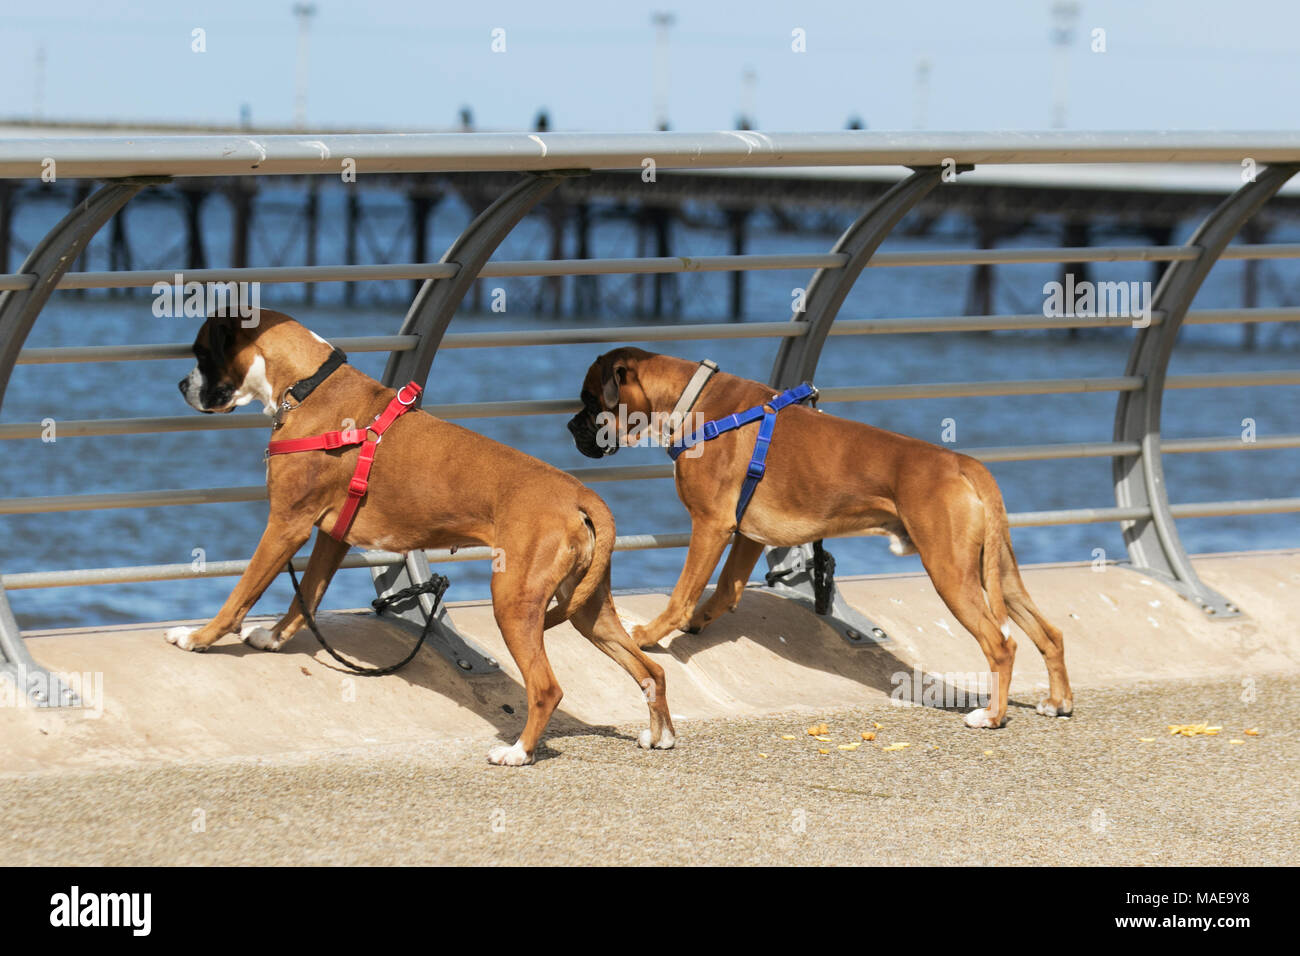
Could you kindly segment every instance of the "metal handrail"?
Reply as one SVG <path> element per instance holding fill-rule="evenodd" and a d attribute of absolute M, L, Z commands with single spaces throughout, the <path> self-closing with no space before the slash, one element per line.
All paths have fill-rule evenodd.
<path fill-rule="evenodd" d="M 764 134 L 745 131 L 707 134 L 438 134 L 403 136 L 250 137 L 224 136 L 0 142 L 0 178 L 33 178 L 53 152 L 61 177 L 337 174 L 341 159 L 351 159 L 359 173 L 495 170 L 551 171 L 544 188 L 515 189 L 511 205 L 496 205 L 472 224 L 441 263 L 66 273 L 72 257 L 39 259 L 39 269 L 0 276 L 0 310 L 24 300 L 24 322 L 57 289 L 144 287 L 175 282 L 293 282 L 425 280 L 425 292 L 464 288 L 476 278 L 815 269 L 826 290 L 815 321 L 759 323 L 444 333 L 462 292 L 413 308 L 401 335 L 342 338 L 335 343 L 354 352 L 384 351 L 425 372 L 436 349 L 771 337 L 796 361 L 777 365 L 813 369 L 825 336 L 1129 326 L 1132 319 L 1111 317 L 949 316 L 835 320 L 843 295 L 862 268 L 954 266 L 1075 262 L 1165 262 L 1191 276 L 1215 259 L 1260 260 L 1300 257 L 1300 244 L 1226 245 L 1223 241 L 1300 163 L 1300 133 L 1118 133 L 896 134 L 859 131 L 823 134 Z M 490 255 L 509 228 L 553 187 L 558 171 L 581 169 L 639 169 L 646 158 L 663 170 L 767 167 L 897 165 L 919 170 L 850 229 L 846 246 L 827 253 L 490 262 Z M 878 252 L 879 241 L 936 183 L 940 167 L 986 164 L 1135 162 L 1241 162 L 1244 156 L 1270 168 L 1268 189 L 1243 190 L 1210 246 L 1124 246 Z M 822 389 L 827 402 L 1110 391 L 1131 397 L 1151 389 L 1300 384 L 1300 370 L 1170 375 L 1157 363 L 1129 369 L 1124 376 L 992 382 L 944 382 Z M 967 450 L 986 462 L 1098 457 L 1150 459 L 1155 454 L 1300 447 L 1300 435 L 1262 437 L 1256 442 L 1214 437 L 1158 440 L 1158 428 L 1138 440 L 1068 443 Z M 1168 504 L 1162 490 L 1157 497 L 1116 507 L 1012 513 L 1012 526 L 1155 521 L 1167 532 L 1167 518 L 1300 511 L 1300 498 Z M 0 500 L 0 514 L 257 500 L 266 489 L 249 486 Z M 213 562 L 197 575 L 189 564 L 3 575 L 0 586 L 18 588 L 240 574 L 247 562 Z M 267 427 L 260 415 L 192 417 L 59 421 L 59 437 Z M 5 341 L 7 362 L 25 364 L 173 359 L 189 356 L 189 345 L 174 344 L 17 350 L 26 328 Z M 1300 309 L 1228 309 L 1189 313 L 1181 300 L 1152 312 L 1150 324 L 1168 342 L 1183 321 L 1200 324 L 1297 320 Z M 431 413 L 453 419 L 570 413 L 578 404 L 568 398 L 429 406 Z M 120 183 L 95 215 L 71 213 L 64 224 L 69 249 L 94 234 L 110 201 L 120 207 L 143 182 Z M 662 464 L 573 470 L 585 482 L 666 478 L 672 467 Z M 617 550 L 685 546 L 688 534 L 620 535 Z M 401 555 L 369 552 L 348 557 L 343 567 L 377 567 L 401 560 Z M 0 439 L 37 437 L 42 425 L 0 424 Z M 456 553 L 429 552 L 429 560 L 473 560 L 489 557 L 487 549 L 469 548 Z"/>
<path fill-rule="evenodd" d="M 869 386 L 827 387 L 819 390 L 819 401 L 834 403 L 918 399 L 1133 391 L 1142 388 L 1145 381 L 1139 376 L 1113 376 L 1026 380 L 986 381 Z M 106 419 L 65 420 L 57 423 L 58 434 L 67 437 L 88 437 L 268 427 L 265 419 L 255 415 L 213 417 L 177 416 Z M 559 398 L 429 405 L 423 410 L 443 419 L 456 420 L 576 413 L 582 406 L 577 399 Z M 1165 387 L 1173 389 L 1217 388 L 1280 385 L 1300 385 L 1300 370 L 1283 369 L 1250 372 L 1204 373 L 1169 376 Z M 39 438 L 46 426 L 42 422 L 0 423 L 0 441 Z"/>
<path fill-rule="evenodd" d="M 0 498 L 0 514 L 29 514 L 260 501 L 268 497 L 265 485 L 189 489 L 172 489 L 94 494 Z M 1140 449 L 1137 443 L 1113 442 L 1085 442 L 953 449 L 983 462 L 1013 462 L 1075 459 L 1136 454 Z M 1300 434 L 1262 437 L 1248 442 L 1239 437 L 1205 437 L 1165 440 L 1163 450 L 1168 453 L 1197 453 L 1244 450 L 1271 450 L 1300 447 Z M 672 464 L 575 468 L 566 472 L 584 483 L 665 479 L 674 475 Z"/>
<path fill-rule="evenodd" d="M 192 359 L 194 355 L 191 343 L 160 343 L 122 346 L 78 346 L 23 349 L 16 360 L 18 365 L 83 364 L 111 362 Z M 408 351 L 416 347 L 419 341 L 417 336 L 390 335 L 386 336 L 345 337 L 333 339 L 333 344 L 346 352 L 355 353 Z"/>
<path fill-rule="evenodd" d="M 162 282 L 171 285 L 180 274 L 186 282 L 316 283 L 451 278 L 459 272 L 455 263 L 410 263 L 402 264 L 347 264 L 300 266 L 67 272 L 55 286 L 61 290 L 78 290 L 151 287 Z M 543 260 L 508 260 L 487 263 L 478 275 L 482 278 L 581 276 L 842 268 L 847 257 L 836 253 L 789 253 L 703 256 Z M 928 250 L 876 253 L 866 268 L 921 267 L 1022 264 L 1189 261 L 1195 255 L 1183 246 L 1090 246 L 962 250 Z M 1241 244 L 1225 250 L 1222 259 L 1255 261 L 1300 258 L 1300 244 Z M 21 273 L 0 274 L 0 291 L 29 289 L 35 277 Z"/>
<path fill-rule="evenodd" d="M 588 327 L 447 333 L 439 349 L 460 349 L 666 341 L 686 341 L 800 337 L 808 330 L 797 323 L 785 322 L 705 323 L 648 326 Z M 832 336 L 879 335 L 964 331 L 1068 330 L 1078 328 L 1128 328 L 1134 324 L 1132 318 L 1109 316 L 1048 317 L 1033 313 L 1019 314 L 944 316 L 837 320 L 828 333 Z M 193 351 L 188 343 L 152 343 L 138 345 L 37 348 L 21 350 L 17 361 L 21 365 L 190 359 Z M 1300 321 L 1300 307 L 1199 310 L 1188 313 L 1184 322 L 1197 325 L 1287 322 Z M 418 336 L 409 335 L 337 338 L 333 343 L 349 352 L 408 351 L 416 347 Z M 1150 323 L 1157 326 L 1164 319 L 1161 312 L 1152 312 Z"/>
<path fill-rule="evenodd" d="M 652 159 L 658 169 L 735 169 L 820 166 L 901 166 L 1127 163 L 1239 163 L 1246 156 L 1261 164 L 1300 163 L 1300 131 L 1213 132 L 885 132 L 861 130 L 814 133 L 765 133 L 752 131 L 620 133 L 439 133 L 423 134 L 227 135 L 14 139 L 0 140 L 0 178 L 29 179 L 40 177 L 46 157 L 56 158 L 60 178 L 247 176 L 319 174 L 337 175 L 349 159 L 357 174 L 496 171 L 641 170 L 643 161 Z"/>
<path fill-rule="evenodd" d="M 237 576 L 247 568 L 248 560 L 205 562 L 198 571 L 193 563 L 7 574 L 0 576 L 0 585 L 7 590 L 17 590 Z M 1011 513 L 1007 517 L 1011 527 L 1035 527 L 1108 522 L 1149 517 L 1152 509 L 1137 507 L 1101 508 Z M 1175 515 L 1180 518 L 1300 512 L 1300 498 L 1234 501 L 1221 501 L 1177 504 L 1170 506 Z M 689 532 L 616 536 L 614 551 L 648 550 L 687 547 L 690 537 Z M 343 568 L 384 567 L 400 562 L 403 555 L 384 551 L 366 551 L 348 555 L 341 564 Z M 473 547 L 456 550 L 426 550 L 423 555 L 431 562 L 455 562 L 487 560 L 492 557 L 491 548 Z M 300 571 L 305 569 L 307 558 L 294 558 L 294 568 Z M 864 535 L 843 535 L 837 537 L 856 538 Z"/>

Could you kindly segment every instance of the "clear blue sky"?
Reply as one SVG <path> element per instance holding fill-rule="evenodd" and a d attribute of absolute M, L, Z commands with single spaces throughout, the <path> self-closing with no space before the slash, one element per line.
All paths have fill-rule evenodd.
<path fill-rule="evenodd" d="M 916 63 L 924 56 L 931 64 L 926 124 L 928 129 L 1024 129 L 1050 126 L 1053 79 L 1049 0 L 943 0 L 891 2 L 705 2 L 609 0 L 450 3 L 319 0 L 311 31 L 309 126 L 451 127 L 462 104 L 472 105 L 479 128 L 524 128 L 543 105 L 558 129 L 633 130 L 650 128 L 652 115 L 653 9 L 672 11 L 670 116 L 675 129 L 730 129 L 741 103 L 742 71 L 754 69 L 757 126 L 770 130 L 837 129 L 856 113 L 872 128 L 913 128 Z M 245 102 L 257 124 L 288 124 L 293 116 L 296 28 L 289 0 L 235 0 L 190 4 L 165 0 L 62 0 L 46 5 L 0 0 L 0 118 L 29 117 L 34 107 L 37 48 L 45 48 L 44 116 L 51 119 L 236 121 Z M 1069 63 L 1069 128 L 1295 128 L 1300 107 L 1300 5 L 1290 0 L 1082 0 Z M 207 53 L 191 53 L 191 29 L 206 30 Z M 491 30 L 506 29 L 506 53 L 491 53 Z M 806 30 L 807 53 L 791 52 L 791 30 Z M 1106 53 L 1090 52 L 1092 29 L 1106 30 Z"/>

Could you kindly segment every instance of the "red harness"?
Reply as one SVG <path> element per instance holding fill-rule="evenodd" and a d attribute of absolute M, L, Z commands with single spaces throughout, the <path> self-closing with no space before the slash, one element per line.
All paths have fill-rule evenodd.
<path fill-rule="evenodd" d="M 319 435 L 296 439 L 271 440 L 267 448 L 267 456 L 317 450 L 331 450 L 354 445 L 362 446 L 355 471 L 349 483 L 348 496 L 333 529 L 328 533 L 337 540 L 343 540 L 367 491 L 369 474 L 374 460 L 375 451 L 385 432 L 394 422 L 412 408 L 422 392 L 422 387 L 414 381 L 402 387 L 386 408 L 368 427 L 329 432 Z M 371 431 L 376 436 L 372 439 L 367 436 Z M 409 398 L 404 398 L 404 393 L 409 393 Z"/>

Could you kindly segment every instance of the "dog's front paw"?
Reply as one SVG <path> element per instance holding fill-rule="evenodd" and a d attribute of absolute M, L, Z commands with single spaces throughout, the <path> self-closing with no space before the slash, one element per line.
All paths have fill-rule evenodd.
<path fill-rule="evenodd" d="M 637 626 L 631 629 L 630 635 L 635 643 L 639 648 L 646 649 L 658 646 L 658 641 L 650 638 L 647 633 L 645 627 L 641 626 Z"/>
<path fill-rule="evenodd" d="M 179 626 L 168 629 L 164 634 L 165 640 L 183 650 L 201 652 L 207 649 L 205 645 L 196 645 L 192 639 L 192 635 L 198 632 L 201 628 Z"/>
<path fill-rule="evenodd" d="M 284 641 L 276 636 L 272 629 L 259 625 L 246 625 L 241 631 L 240 635 L 241 639 L 250 646 L 261 650 L 278 651 L 283 645 Z"/>
<path fill-rule="evenodd" d="M 681 629 L 685 633 L 695 635 L 700 633 L 711 623 L 714 618 L 706 613 L 702 613 L 696 612 Z"/>
<path fill-rule="evenodd" d="M 643 749 L 659 749 L 663 750 L 672 749 L 675 744 L 675 737 L 672 731 L 668 729 L 662 730 L 658 740 L 652 739 L 652 731 L 647 728 L 640 733 L 637 744 Z"/>
<path fill-rule="evenodd" d="M 965 715 L 964 720 L 966 726 L 978 729 L 996 729 L 1002 726 L 1005 722 L 1004 720 L 995 722 L 986 708 L 978 708 Z"/>
<path fill-rule="evenodd" d="M 499 745 L 489 750 L 488 759 L 491 764 L 502 766 L 520 766 L 532 763 L 533 755 L 523 749 L 521 742 L 517 742 L 512 745 Z"/>

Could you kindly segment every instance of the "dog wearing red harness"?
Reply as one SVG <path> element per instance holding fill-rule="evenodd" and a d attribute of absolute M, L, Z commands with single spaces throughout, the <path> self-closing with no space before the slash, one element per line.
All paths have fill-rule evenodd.
<path fill-rule="evenodd" d="M 525 454 L 416 409 L 421 386 L 410 382 L 395 393 L 348 364 L 344 355 L 288 316 L 263 309 L 252 328 L 236 317 L 211 317 L 201 327 L 193 346 L 198 365 L 179 385 L 187 403 L 202 413 L 225 413 L 256 400 L 273 416 L 273 437 L 267 449 L 268 525 L 248 566 L 218 614 L 203 627 L 169 629 L 165 639 L 183 650 L 203 651 L 226 634 L 237 634 L 253 647 L 278 651 L 307 621 L 297 600 L 272 628 L 242 626 L 252 606 L 318 526 L 329 531 L 318 535 L 302 582 L 302 596 L 313 614 L 350 546 L 396 551 L 488 545 L 496 556 L 491 587 L 495 619 L 524 679 L 528 701 L 527 723 L 516 743 L 491 749 L 491 763 L 514 766 L 531 763 L 537 743 L 562 695 L 544 650 L 543 631 L 566 620 L 634 677 L 649 706 L 650 726 L 638 739 L 643 748 L 668 749 L 675 741 L 662 668 L 637 647 L 622 626 L 611 599 L 609 567 L 616 526 L 602 499 L 571 476 Z"/>

